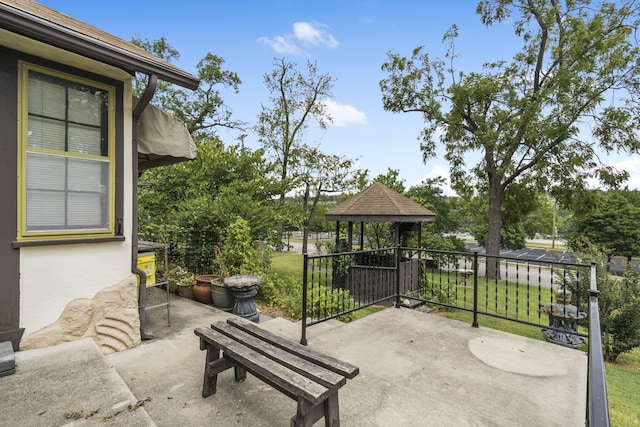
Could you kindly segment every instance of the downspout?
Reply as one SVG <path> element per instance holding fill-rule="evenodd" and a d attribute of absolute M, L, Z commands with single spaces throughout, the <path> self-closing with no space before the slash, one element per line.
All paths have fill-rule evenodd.
<path fill-rule="evenodd" d="M 158 77 L 154 74 L 150 74 L 146 88 L 135 107 L 133 113 L 132 146 L 132 234 L 131 265 L 131 271 L 140 276 L 140 284 L 138 288 L 138 304 L 141 340 L 149 340 L 155 338 L 152 334 L 145 332 L 146 288 L 147 279 L 146 273 L 137 267 L 138 255 L 138 174 L 138 125 L 139 119 L 142 113 L 148 105 L 155 93 L 157 84 Z"/>

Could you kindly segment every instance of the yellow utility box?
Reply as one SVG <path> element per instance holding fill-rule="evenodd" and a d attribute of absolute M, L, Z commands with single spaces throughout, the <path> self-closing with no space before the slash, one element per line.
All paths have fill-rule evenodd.
<path fill-rule="evenodd" d="M 155 286 L 156 282 L 156 275 L 155 252 L 141 252 L 143 253 L 138 253 L 137 266 L 140 270 L 144 271 L 147 277 L 146 287 Z M 140 278 L 141 277 L 137 276 L 138 286 L 140 283 Z"/>

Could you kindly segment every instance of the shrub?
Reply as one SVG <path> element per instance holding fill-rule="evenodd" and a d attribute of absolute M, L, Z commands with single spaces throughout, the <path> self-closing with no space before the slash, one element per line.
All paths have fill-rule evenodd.
<path fill-rule="evenodd" d="M 629 352 L 640 346 L 640 272 L 635 268 L 628 267 L 625 271 L 624 275 L 621 279 L 608 274 L 606 266 L 603 262 L 603 257 L 601 252 L 585 238 L 580 240 L 580 245 L 574 248 L 596 262 L 597 285 L 603 348 L 605 360 L 614 363 L 620 354 Z M 566 277 L 566 285 L 574 294 L 579 291 L 580 301 L 573 301 L 576 305 L 581 304 L 586 307 L 588 296 L 589 280 L 583 280 L 578 284 L 574 275 Z M 590 277 L 585 272 L 581 277 Z"/>
<path fill-rule="evenodd" d="M 603 346 L 606 360 L 613 363 L 620 354 L 629 352 L 640 345 L 640 272 L 631 268 L 627 268 L 624 276 L 620 279 L 614 277 L 606 276 L 606 280 L 598 280 L 599 300 Z M 602 271 L 604 277 L 606 272 Z"/>
<path fill-rule="evenodd" d="M 307 295 L 307 309 L 315 317 L 326 317 L 326 316 L 355 308 L 355 302 L 348 290 L 339 288 L 330 289 L 325 286 L 319 285 L 314 290 L 311 295 Z M 354 320 L 354 314 L 351 313 L 338 317 L 339 321 L 348 322 Z"/>

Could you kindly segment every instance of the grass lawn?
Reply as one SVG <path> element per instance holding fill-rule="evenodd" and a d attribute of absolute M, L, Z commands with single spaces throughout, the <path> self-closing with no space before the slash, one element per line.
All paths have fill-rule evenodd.
<path fill-rule="evenodd" d="M 282 252 L 272 254 L 272 269 L 279 275 L 283 277 L 289 277 L 297 279 L 302 283 L 303 265 L 303 258 L 302 254 L 291 252 Z"/>
<path fill-rule="evenodd" d="M 611 423 L 612 427 L 640 426 L 640 348 L 636 348 L 631 352 L 620 355 L 615 363 L 606 363 L 606 373 L 608 392 L 608 399 Z"/>
<path fill-rule="evenodd" d="M 619 356 L 616 363 L 606 363 L 607 385 L 611 427 L 640 427 L 640 347 L 629 353 Z M 497 289 L 490 285 L 488 290 L 484 290 L 486 282 L 479 279 L 479 309 L 485 309 L 485 300 L 488 307 L 496 300 L 503 306 L 507 300 L 509 308 L 506 313 L 497 313 L 514 316 L 517 306 L 519 318 L 524 314 L 533 315 L 537 320 L 537 296 L 528 302 L 524 298 L 516 304 L 515 299 L 516 291 L 515 284 L 508 284 Z M 478 321 L 480 326 L 499 330 L 535 339 L 543 340 L 540 328 L 479 314 Z M 273 254 L 273 270 L 283 276 L 297 278 L 302 284 L 302 272 L 303 256 L 297 253 L 286 252 Z M 473 318 L 472 313 L 458 310 L 448 311 L 441 310 L 440 314 L 446 317 L 462 321 L 470 325 Z M 473 296 L 472 290 L 467 288 L 456 288 L 454 284 L 452 292 L 470 293 L 459 302 L 468 306 Z M 358 319 L 383 308 L 374 306 L 354 312 Z M 549 301 L 549 290 L 542 290 L 541 301 Z M 523 289 L 518 288 L 518 293 L 521 297 Z"/>

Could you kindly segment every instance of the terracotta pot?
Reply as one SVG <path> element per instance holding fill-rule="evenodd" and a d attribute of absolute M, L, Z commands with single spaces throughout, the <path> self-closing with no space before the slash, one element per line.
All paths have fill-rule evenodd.
<path fill-rule="evenodd" d="M 177 285 L 178 289 L 178 294 L 182 297 L 189 299 L 194 300 L 193 285 L 189 284 L 188 285 L 184 284 L 179 284 Z"/>
<path fill-rule="evenodd" d="M 206 304 L 211 304 L 211 285 L 201 285 L 197 284 L 193 286 L 193 293 L 196 301 Z"/>
<path fill-rule="evenodd" d="M 210 286 L 212 282 L 213 281 L 222 280 L 222 276 L 214 274 L 206 274 L 204 275 L 200 275 L 196 277 L 196 283 L 197 285 L 201 285 Z"/>
<path fill-rule="evenodd" d="M 214 280 L 219 280 L 222 276 L 211 274 L 201 275 L 196 277 L 196 283 L 193 288 L 194 295 L 196 300 L 202 303 L 209 304 L 212 302 L 211 289 L 211 285 Z"/>

